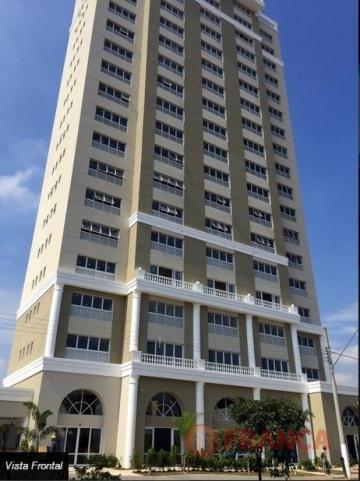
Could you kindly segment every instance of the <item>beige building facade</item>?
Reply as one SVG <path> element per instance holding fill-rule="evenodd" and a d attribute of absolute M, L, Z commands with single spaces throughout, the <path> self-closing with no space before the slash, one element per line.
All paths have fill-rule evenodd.
<path fill-rule="evenodd" d="M 259 399 L 283 394 L 315 412 L 304 456 L 313 458 L 327 442 L 333 463 L 340 457 L 338 434 L 332 423 L 333 415 L 329 369 L 325 360 L 326 336 L 320 322 L 304 221 L 281 56 L 277 24 L 263 14 L 263 0 L 76 0 L 39 207 L 9 365 L 0 399 L 6 404 L 10 390 L 32 394 L 30 399 L 54 413 L 48 421 L 59 426 L 61 448 L 69 452 L 73 463 L 80 464 L 92 453 L 116 454 L 127 468 L 135 451 L 142 457 L 149 447 L 169 450 L 173 445 L 183 448 L 171 419 L 185 411 L 196 412 L 195 448 L 205 448 L 205 430 L 232 427 L 228 408 L 236 396 Z M 341 387 L 340 394 L 349 450 L 358 457 L 356 391 Z M 9 415 L 24 423 L 27 417 Z"/>

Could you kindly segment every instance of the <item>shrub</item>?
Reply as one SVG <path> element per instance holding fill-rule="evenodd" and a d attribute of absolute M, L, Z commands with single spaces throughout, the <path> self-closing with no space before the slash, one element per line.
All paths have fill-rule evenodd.
<path fill-rule="evenodd" d="M 158 453 L 158 466 L 160 467 L 164 467 L 169 465 L 169 453 L 163 449 L 160 449 Z"/>
<path fill-rule="evenodd" d="M 131 468 L 135 470 L 139 470 L 141 467 L 141 461 L 139 456 L 137 452 L 135 451 L 134 451 L 131 457 L 130 462 Z"/>
<path fill-rule="evenodd" d="M 179 460 L 179 452 L 178 447 L 173 445 L 170 452 L 169 458 L 171 466 L 175 466 L 178 464 Z"/>
<path fill-rule="evenodd" d="M 315 465 L 311 459 L 307 459 L 303 461 L 300 464 L 305 470 L 310 471 L 314 471 L 316 470 L 316 466 Z"/>
<path fill-rule="evenodd" d="M 158 464 L 158 458 L 157 454 L 153 448 L 149 448 L 147 452 L 146 459 L 146 464 L 149 469 L 150 469 Z"/>

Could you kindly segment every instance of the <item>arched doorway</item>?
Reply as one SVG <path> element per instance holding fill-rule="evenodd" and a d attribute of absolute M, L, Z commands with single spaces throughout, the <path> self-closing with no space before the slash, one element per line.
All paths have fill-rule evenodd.
<path fill-rule="evenodd" d="M 172 394 L 164 392 L 161 392 L 154 395 L 148 404 L 146 412 L 146 423 L 144 437 L 144 454 L 146 454 L 149 448 L 154 448 L 156 452 L 161 449 L 170 452 L 172 446 L 176 446 L 181 453 L 181 444 L 179 432 L 173 426 L 172 417 L 180 417 L 182 414 L 182 410 L 180 404 Z"/>
<path fill-rule="evenodd" d="M 101 402 L 95 394 L 87 390 L 83 390 L 79 389 L 71 392 L 64 398 L 60 406 L 58 414 L 58 451 L 69 452 L 69 463 L 77 465 L 86 463 L 87 458 L 91 455 L 101 453 L 101 442 L 103 422 L 103 410 Z"/>
<path fill-rule="evenodd" d="M 355 461 L 359 462 L 360 449 L 359 446 L 359 436 L 358 432 L 359 424 L 359 416 L 355 409 L 351 407 L 347 406 L 342 413 L 342 420 L 344 428 L 346 441 L 348 449 L 349 456 L 353 458 Z"/>
<path fill-rule="evenodd" d="M 230 413 L 230 408 L 234 401 L 230 398 L 225 397 L 225 398 L 220 399 L 216 405 L 214 411 L 214 415 L 215 419 L 222 421 L 229 421 L 231 420 Z"/>

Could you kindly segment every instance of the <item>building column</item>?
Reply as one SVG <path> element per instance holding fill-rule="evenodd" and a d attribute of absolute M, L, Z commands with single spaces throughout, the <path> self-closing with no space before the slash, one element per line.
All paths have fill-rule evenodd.
<path fill-rule="evenodd" d="M 306 434 L 306 442 L 308 459 L 312 460 L 313 461 L 315 457 L 314 444 L 313 440 L 312 429 L 311 421 L 312 420 L 308 419 L 305 424 L 306 428 L 311 432 L 307 433 Z M 301 396 L 302 409 L 305 411 L 309 409 L 308 398 L 308 397 L 307 393 L 302 393 Z"/>
<path fill-rule="evenodd" d="M 254 368 L 256 364 L 255 361 L 254 337 L 253 332 L 253 319 L 252 315 L 247 314 L 246 317 L 246 329 L 247 341 L 248 355 L 248 359 L 249 367 L 250 367 Z"/>
<path fill-rule="evenodd" d="M 328 347 L 327 344 L 325 333 L 321 335 L 320 336 L 320 341 L 321 357 L 321 361 L 323 364 L 325 379 L 327 382 L 331 382 L 331 375 L 327 358 L 326 348 Z"/>
<path fill-rule="evenodd" d="M 197 360 L 201 359 L 201 337 L 200 316 L 200 307 L 201 307 L 199 303 L 194 303 L 193 306 L 193 360 Z"/>
<path fill-rule="evenodd" d="M 253 390 L 253 396 L 254 400 L 259 400 L 260 402 L 261 398 L 261 388 L 257 387 L 254 387 Z"/>
<path fill-rule="evenodd" d="M 200 381 L 196 383 L 196 448 L 199 452 L 205 448 L 205 429 L 204 406 L 204 382 Z"/>
<path fill-rule="evenodd" d="M 127 412 L 126 427 L 124 449 L 124 462 L 123 464 L 124 468 L 129 469 L 131 466 L 131 458 L 133 454 L 135 447 L 136 420 L 137 416 L 137 405 L 138 383 L 138 376 L 130 375 L 128 382 L 128 407 Z"/>
<path fill-rule="evenodd" d="M 140 322 L 140 312 L 141 296 L 141 292 L 135 290 L 132 294 L 131 322 L 130 330 L 129 351 L 138 351 L 139 328 Z"/>
<path fill-rule="evenodd" d="M 59 317 L 61 304 L 63 291 L 63 284 L 55 284 L 53 289 L 53 293 L 52 297 L 48 323 L 44 354 L 45 357 L 54 357 L 55 346 L 58 327 Z"/>
<path fill-rule="evenodd" d="M 293 351 L 295 367 L 296 374 L 302 375 L 302 370 L 300 353 L 298 341 L 298 336 L 297 327 L 295 324 L 291 324 L 291 335 Z"/>

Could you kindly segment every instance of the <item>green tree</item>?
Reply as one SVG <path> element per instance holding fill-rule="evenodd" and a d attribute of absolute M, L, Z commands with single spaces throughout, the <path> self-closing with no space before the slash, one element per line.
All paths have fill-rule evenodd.
<path fill-rule="evenodd" d="M 258 479 L 261 481 L 262 475 L 261 455 L 264 447 L 269 446 L 273 451 L 274 457 L 285 464 L 284 475 L 289 476 L 289 458 L 288 454 L 295 446 L 296 439 L 301 436 L 306 432 L 306 428 L 305 423 L 311 415 L 310 411 L 303 411 L 298 403 L 289 400 L 285 398 L 276 399 L 274 398 L 269 398 L 262 400 L 246 400 L 238 397 L 231 408 L 231 416 L 241 429 L 234 442 L 242 449 L 247 449 L 255 454 L 257 462 Z"/>
<path fill-rule="evenodd" d="M 38 452 L 40 442 L 48 436 L 57 432 L 56 426 L 51 425 L 47 426 L 47 420 L 49 416 L 53 414 L 50 410 L 46 410 L 41 412 L 36 404 L 32 402 L 24 402 L 23 405 L 28 408 L 31 416 L 34 421 L 34 429 L 26 428 L 23 430 L 24 436 L 27 441 L 34 443 L 35 451 Z"/>
<path fill-rule="evenodd" d="M 182 416 L 173 418 L 173 424 L 174 428 L 178 430 L 180 435 L 181 440 L 184 442 L 189 433 L 191 432 L 195 424 L 195 413 L 190 413 L 185 411 Z M 186 454 L 184 451 L 183 460 L 183 470 L 185 470 L 186 464 Z"/>

